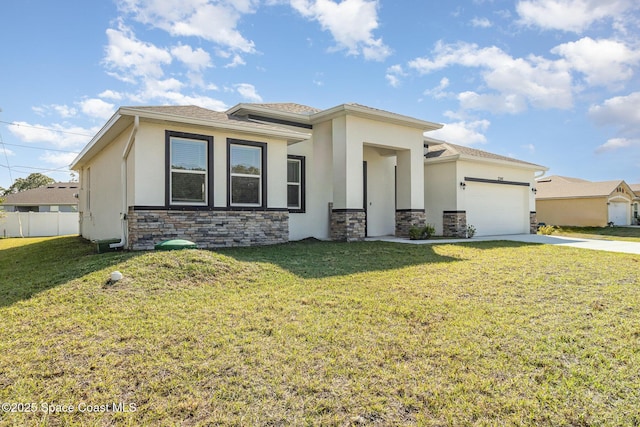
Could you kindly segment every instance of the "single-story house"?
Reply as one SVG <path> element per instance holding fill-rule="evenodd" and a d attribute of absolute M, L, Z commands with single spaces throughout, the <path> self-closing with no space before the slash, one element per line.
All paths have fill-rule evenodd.
<path fill-rule="evenodd" d="M 493 204 L 518 216 L 517 227 L 492 226 L 491 233 L 526 232 L 535 220 L 534 198 L 530 196 L 535 172 L 545 168 L 509 159 L 461 155 L 451 161 L 460 168 L 441 166 L 437 159 L 425 158 L 425 133 L 440 128 L 440 124 L 356 104 L 344 104 L 323 110 L 292 103 L 239 104 L 222 113 L 193 106 L 121 107 L 70 165 L 80 176 L 80 226 L 82 237 L 93 240 L 120 238 L 115 245 L 136 250 L 151 249 L 160 241 L 175 238 L 189 239 L 204 248 L 228 246 L 280 243 L 309 237 L 350 241 L 385 235 L 407 236 L 410 226 L 456 220 L 442 234 L 462 236 L 466 230 L 465 208 L 474 207 L 471 219 L 478 226 L 492 223 L 497 214 L 487 205 L 476 211 L 474 203 L 457 203 L 467 193 L 470 200 L 481 187 L 484 195 L 498 198 Z M 450 193 L 425 199 L 428 179 L 435 179 L 444 184 L 427 194 Z M 424 178 L 430 166 L 443 168 L 447 177 Z M 500 189 L 516 188 L 523 191 L 494 191 L 494 187 Z M 519 198 L 512 204 L 502 199 Z M 465 171 L 460 178 L 455 170 Z"/>
<path fill-rule="evenodd" d="M 550 225 L 567 226 L 598 226 L 603 227 L 610 224 L 619 225 L 630 225 L 632 221 L 633 202 L 635 194 L 628 184 L 621 180 L 593 182 L 577 178 L 558 176 L 550 176 L 539 179 L 536 185 L 537 191 L 536 200 L 538 220 Z"/>
<path fill-rule="evenodd" d="M 0 207 L 6 212 L 78 212 L 78 194 L 80 186 L 78 182 L 57 182 L 52 184 L 7 195 L 2 197 L 4 201 Z"/>
<path fill-rule="evenodd" d="M 531 233 L 535 233 L 537 229 L 537 220 L 535 198 L 535 178 L 548 169 L 546 167 L 477 149 L 445 142 L 425 137 L 425 145 L 427 149 L 425 156 L 425 203 L 428 222 L 435 224 L 436 234 L 452 234 L 447 230 L 461 221 L 474 227 L 478 236 Z"/>
<path fill-rule="evenodd" d="M 80 190 L 80 184 L 76 182 L 58 182 L 56 183 L 3 196 L 4 201 L 0 208 L 4 213 L 0 219 L 0 235 L 8 237 L 27 237 L 79 234 L 78 194 Z"/>

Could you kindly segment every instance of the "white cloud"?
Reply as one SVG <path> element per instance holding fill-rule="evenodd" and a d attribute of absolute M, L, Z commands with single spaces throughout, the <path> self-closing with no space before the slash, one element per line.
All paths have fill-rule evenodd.
<path fill-rule="evenodd" d="M 483 69 L 482 76 L 487 88 L 493 90 L 493 93 L 479 94 L 472 91 L 461 93 L 459 98 L 464 108 L 516 113 L 526 110 L 527 105 L 544 109 L 552 108 L 567 109 L 573 106 L 572 77 L 564 61 L 553 61 L 537 56 L 531 55 L 526 58 L 513 58 L 496 46 L 480 48 L 475 44 L 461 42 L 454 44 L 445 44 L 439 41 L 435 46 L 432 58 L 424 57 L 410 61 L 408 66 L 423 74 L 453 66 L 475 67 Z"/>
<path fill-rule="evenodd" d="M 595 151 L 598 154 L 611 151 L 615 151 L 621 149 L 640 146 L 640 139 L 615 138 L 611 138 L 605 143 L 597 147 Z"/>
<path fill-rule="evenodd" d="M 194 36 L 211 41 L 233 51 L 248 53 L 255 53 L 255 47 L 253 42 L 247 39 L 238 31 L 237 26 L 243 14 L 253 13 L 258 2 L 249 0 L 122 0 L 119 6 L 123 11 L 132 15 L 137 21 L 166 31 L 174 36 Z"/>
<path fill-rule="evenodd" d="M 450 83 L 449 78 L 443 77 L 440 81 L 439 85 L 432 89 L 424 91 L 424 94 L 432 96 L 436 99 L 444 98 L 450 95 L 449 93 L 445 92 L 445 89 L 449 87 Z"/>
<path fill-rule="evenodd" d="M 80 147 L 84 146 L 99 129 L 99 127 L 89 128 L 84 128 L 77 126 L 54 124 L 46 126 L 37 124 L 32 124 L 25 122 L 15 122 L 8 126 L 10 132 L 22 141 L 27 142 L 34 142 L 49 143 L 58 148 Z"/>
<path fill-rule="evenodd" d="M 98 97 L 103 98 L 110 99 L 118 101 L 123 99 L 123 95 L 122 93 L 111 90 L 105 90 L 98 95 Z"/>
<path fill-rule="evenodd" d="M 306 18 L 318 21 L 323 30 L 330 32 L 337 44 L 336 49 L 341 50 L 346 50 L 349 55 L 361 55 L 367 60 L 384 61 L 391 53 L 391 49 L 383 43 L 382 38 L 375 38 L 373 31 L 379 27 L 377 9 L 379 3 L 375 0 L 344 0 L 337 2 L 330 0 L 290 0 L 290 5 Z"/>
<path fill-rule="evenodd" d="M 235 56 L 234 54 L 232 61 L 225 65 L 225 68 L 234 68 L 238 66 L 246 65 L 245 61 L 241 56 L 236 54 Z"/>
<path fill-rule="evenodd" d="M 70 165 L 72 161 L 76 158 L 78 153 L 66 153 L 46 151 L 44 154 L 39 157 L 39 159 L 53 166 L 60 167 L 66 166 Z"/>
<path fill-rule="evenodd" d="M 83 113 L 91 117 L 106 120 L 112 116 L 116 109 L 114 104 L 108 103 L 98 98 L 92 98 L 83 100 L 79 103 Z"/>
<path fill-rule="evenodd" d="M 150 43 L 139 41 L 130 29 L 121 24 L 119 29 L 107 29 L 108 44 L 104 61 L 108 69 L 113 70 L 112 75 L 117 78 L 125 82 L 134 83 L 136 78 L 142 77 L 147 78 L 159 78 L 163 76 L 164 72 L 162 66 L 172 63 L 172 55 L 166 50 L 158 47 Z"/>
<path fill-rule="evenodd" d="M 585 80 L 591 85 L 598 85 L 611 86 L 630 79 L 633 74 L 633 67 L 640 62 L 640 51 L 634 51 L 621 42 L 607 39 L 597 40 L 586 37 L 576 41 L 559 45 L 552 49 L 551 52 L 564 57 L 571 67 L 585 75 Z"/>
<path fill-rule="evenodd" d="M 473 27 L 482 28 L 488 28 L 492 27 L 492 24 L 490 20 L 486 18 L 481 18 L 475 17 L 471 20 L 471 24 Z"/>
<path fill-rule="evenodd" d="M 578 33 L 583 32 L 594 23 L 606 19 L 617 19 L 628 10 L 638 5 L 633 0 L 522 0 L 516 6 L 516 10 L 520 17 L 520 23 L 529 26 L 535 26 L 547 30 L 559 30 Z"/>
<path fill-rule="evenodd" d="M 15 152 L 7 148 L 3 145 L 4 146 L 0 146 L 0 155 L 4 157 L 5 155 L 7 156 L 11 156 L 15 155 Z M 0 159 L 0 160 L 4 160 L 4 158 Z"/>
<path fill-rule="evenodd" d="M 640 92 L 635 92 L 628 95 L 610 98 L 600 105 L 592 106 L 589 110 L 589 116 L 594 120 L 596 124 L 603 126 L 612 126 L 618 128 L 623 136 L 635 138 L 640 138 Z"/>
<path fill-rule="evenodd" d="M 403 68 L 399 63 L 395 65 L 391 66 L 387 69 L 385 77 L 389 84 L 393 87 L 399 87 L 401 83 L 401 78 L 407 75 Z"/>
<path fill-rule="evenodd" d="M 244 98 L 251 102 L 258 102 L 258 103 L 263 101 L 262 97 L 258 94 L 254 85 L 246 83 L 242 83 L 240 84 L 236 84 L 235 87 L 238 93 Z"/>
<path fill-rule="evenodd" d="M 53 104 L 49 105 L 45 105 L 31 108 L 37 115 L 44 116 L 50 114 L 51 111 L 63 118 L 68 118 L 73 117 L 77 114 L 77 110 L 75 108 L 64 105 Z"/>
<path fill-rule="evenodd" d="M 534 144 L 525 144 L 527 145 L 522 145 L 521 147 L 526 150 L 530 153 L 532 154 L 536 152 L 535 151 L 536 149 Z"/>
<path fill-rule="evenodd" d="M 468 146 L 480 143 L 486 143 L 486 138 L 483 133 L 486 132 L 490 125 L 489 120 L 476 120 L 474 121 L 462 121 L 445 124 L 441 129 L 426 133 L 426 136 L 460 145 Z"/>
<path fill-rule="evenodd" d="M 189 45 L 179 45 L 171 48 L 171 54 L 187 66 L 190 70 L 200 72 L 203 70 L 212 66 L 210 54 L 200 48 L 193 50 Z"/>

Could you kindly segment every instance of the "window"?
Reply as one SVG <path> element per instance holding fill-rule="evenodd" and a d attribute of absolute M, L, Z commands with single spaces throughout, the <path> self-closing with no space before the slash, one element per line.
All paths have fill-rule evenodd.
<path fill-rule="evenodd" d="M 287 202 L 289 210 L 293 212 L 304 212 L 305 208 L 305 158 L 301 156 L 288 156 L 287 169 Z"/>
<path fill-rule="evenodd" d="M 244 141 L 233 140 L 229 139 L 228 144 L 229 196 L 229 205 L 239 207 L 264 207 L 266 196 L 266 181 L 265 177 L 266 161 L 266 144 Z"/>
<path fill-rule="evenodd" d="M 166 205 L 181 205 L 208 206 L 212 200 L 210 196 L 212 190 L 212 175 L 211 171 L 212 159 L 213 138 L 209 136 L 198 135 L 167 131 L 166 136 L 167 145 L 166 149 L 167 161 L 167 174 Z"/>

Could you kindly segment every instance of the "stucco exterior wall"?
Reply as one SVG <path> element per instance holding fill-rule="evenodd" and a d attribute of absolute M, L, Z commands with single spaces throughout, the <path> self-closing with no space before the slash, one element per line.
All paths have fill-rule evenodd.
<path fill-rule="evenodd" d="M 121 164 L 122 154 L 131 131 L 131 127 L 119 135 L 81 170 L 81 187 L 79 193 L 79 208 L 81 233 L 84 238 L 92 240 L 115 239 L 121 237 L 122 224 L 120 215 L 122 207 Z M 90 189 L 90 206 L 88 199 Z"/>
<path fill-rule="evenodd" d="M 227 138 L 267 143 L 267 208 L 286 208 L 287 203 L 286 182 L 286 169 L 287 142 L 283 140 L 230 132 L 225 132 L 191 126 L 152 123 L 142 121 L 137 133 L 133 150 L 133 161 L 136 173 L 134 177 L 135 187 L 134 206 L 163 206 L 165 202 L 165 134 L 166 130 L 209 136 L 213 136 L 213 164 L 214 186 L 213 198 L 215 207 L 225 207 L 227 203 Z"/>
<path fill-rule="evenodd" d="M 290 145 L 288 149 L 288 154 L 301 156 L 305 156 L 306 182 L 306 204 L 304 213 L 289 213 L 289 240 L 298 240 L 311 237 L 319 239 L 329 239 L 329 203 L 333 201 L 333 156 L 331 140 L 332 131 L 331 122 L 326 122 L 314 126 L 313 139 Z"/>
<path fill-rule="evenodd" d="M 424 199 L 426 214 L 426 223 L 434 225 L 438 236 L 443 234 L 443 211 L 453 211 L 457 210 L 457 202 L 458 182 L 456 179 L 456 161 L 442 163 L 426 163 L 424 166 Z"/>
<path fill-rule="evenodd" d="M 598 226 L 602 227 L 607 225 L 608 214 L 606 197 L 599 197 L 597 198 L 550 199 L 541 200 L 537 200 L 536 205 L 537 216 L 538 222 L 543 222 L 548 225 L 571 226 Z"/>

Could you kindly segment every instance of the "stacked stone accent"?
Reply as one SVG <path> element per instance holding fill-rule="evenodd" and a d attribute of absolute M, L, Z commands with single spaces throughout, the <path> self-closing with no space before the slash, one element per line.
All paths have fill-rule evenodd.
<path fill-rule="evenodd" d="M 340 209 L 336 210 L 332 209 L 330 213 L 330 235 L 332 240 L 341 241 L 347 241 L 347 242 L 364 240 L 365 235 L 366 216 L 364 210 L 356 210 Z"/>
<path fill-rule="evenodd" d="M 466 238 L 466 227 L 467 229 L 466 211 L 443 211 L 443 236 L 447 237 Z"/>
<path fill-rule="evenodd" d="M 530 213 L 530 234 L 537 234 L 538 221 L 537 220 L 537 215 L 535 211 L 531 212 Z"/>
<path fill-rule="evenodd" d="M 240 246 L 263 245 L 284 243 L 288 241 L 288 211 L 246 211 L 172 210 L 136 209 L 130 208 L 128 216 L 128 248 L 134 250 L 151 250 L 159 242 L 171 239 L 184 239 L 189 240 L 197 244 L 199 248 L 210 248 Z"/>
<path fill-rule="evenodd" d="M 398 237 L 409 237 L 409 232 L 410 228 L 414 226 L 419 227 L 425 226 L 426 222 L 426 214 L 424 210 L 396 210 L 396 220 L 395 235 Z"/>

